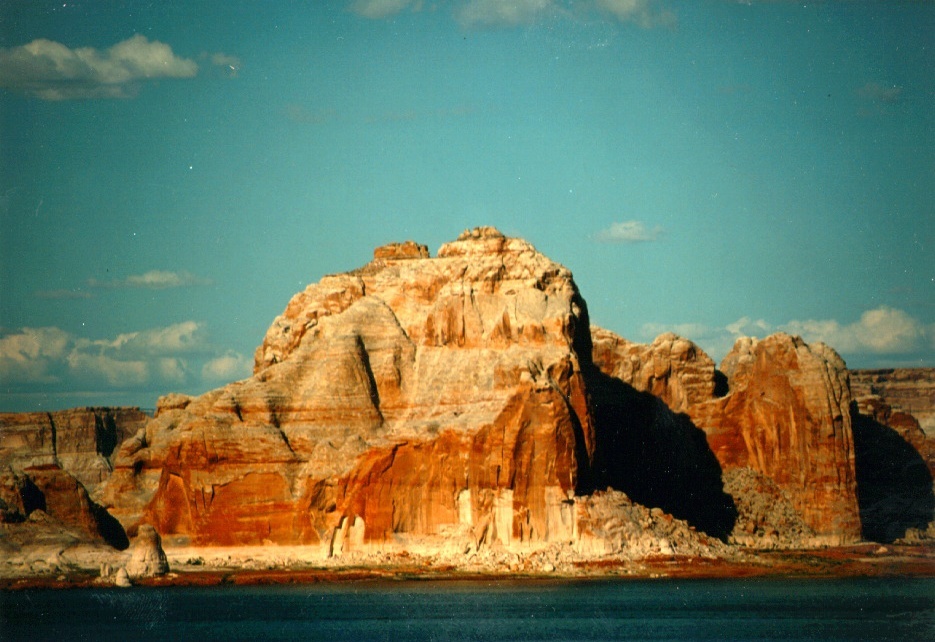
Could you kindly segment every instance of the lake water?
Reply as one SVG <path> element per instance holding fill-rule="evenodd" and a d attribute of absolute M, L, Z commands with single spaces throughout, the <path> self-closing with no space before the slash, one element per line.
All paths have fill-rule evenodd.
<path fill-rule="evenodd" d="M 60 640 L 137 639 L 205 640 L 210 639 L 397 640 L 712 640 L 935 640 L 935 579 L 767 580 L 695 580 L 532 582 L 391 581 L 308 585 L 244 587 L 37 590 L 0 593 L 0 639 Z"/>

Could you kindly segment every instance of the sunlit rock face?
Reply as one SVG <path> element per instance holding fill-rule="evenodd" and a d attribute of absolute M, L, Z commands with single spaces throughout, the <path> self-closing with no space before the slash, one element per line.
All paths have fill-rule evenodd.
<path fill-rule="evenodd" d="M 834 350 L 820 343 L 808 345 L 799 338 L 779 333 L 759 341 L 747 338 L 738 341 L 722 363 L 721 369 L 727 377 L 727 393 L 723 397 L 691 407 L 688 412 L 694 422 L 706 432 L 710 446 L 725 470 L 745 467 L 771 478 L 786 495 L 815 535 L 814 543 L 846 543 L 860 539 L 860 519 L 857 504 L 853 438 L 850 410 L 851 401 L 846 366 Z"/>
<path fill-rule="evenodd" d="M 646 428 L 629 429 L 625 441 L 653 452 L 668 450 L 674 453 L 658 459 L 651 468 L 667 468 L 683 460 L 677 495 L 653 493 L 674 505 L 665 507 L 677 516 L 696 520 L 721 516 L 710 524 L 720 534 L 754 545 L 753 534 L 769 535 L 771 543 L 805 546 L 849 542 L 860 537 L 860 519 L 857 507 L 854 451 L 847 370 L 839 356 L 823 344 L 808 345 L 798 338 L 779 333 L 762 340 L 741 338 L 717 371 L 709 357 L 691 342 L 671 334 L 662 335 L 650 345 L 632 344 L 605 330 L 594 329 L 594 362 L 604 373 L 639 391 L 653 394 L 684 420 L 679 428 L 666 413 L 643 402 Z M 748 507 L 755 498 L 736 496 L 735 507 L 725 507 L 718 495 L 722 475 L 742 468 L 769 480 L 756 485 L 757 503 L 765 488 L 776 490 L 776 502 L 790 503 L 801 519 L 782 521 L 790 526 L 787 533 L 775 532 L 778 526 L 751 517 Z M 625 479 L 618 485 L 632 495 L 655 490 L 642 487 L 651 476 L 650 469 L 638 478 Z M 737 494 L 755 485 L 731 483 L 730 490 Z M 699 446 L 693 428 L 703 430 L 705 445 Z M 706 456 L 707 448 L 717 460 L 715 468 Z M 701 505 L 704 509 L 695 516 L 694 507 Z M 692 492 L 697 498 L 687 506 Z M 697 455 L 685 461 L 691 451 Z"/>
<path fill-rule="evenodd" d="M 166 537 L 213 544 L 314 543 L 340 550 L 455 532 L 472 542 L 533 543 L 569 538 L 568 503 L 593 455 L 594 433 L 579 354 L 591 355 L 587 311 L 569 272 L 520 239 L 507 238 L 492 228 L 478 228 L 441 247 L 435 259 L 414 242 L 377 248 L 373 262 L 354 272 L 326 277 L 296 295 L 274 321 L 257 351 L 254 376 L 191 400 L 177 395 L 162 400 L 153 421 L 121 446 L 104 499 L 132 534 L 137 523 L 150 523 Z"/>

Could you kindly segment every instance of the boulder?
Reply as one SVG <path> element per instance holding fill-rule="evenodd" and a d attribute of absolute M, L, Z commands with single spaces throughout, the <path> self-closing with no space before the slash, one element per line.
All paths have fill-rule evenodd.
<path fill-rule="evenodd" d="M 151 577 L 166 574 L 169 570 L 168 560 L 162 547 L 161 537 L 154 527 L 148 524 L 143 524 L 138 529 L 137 535 L 132 544 L 130 559 L 125 568 L 127 574 L 132 578 L 145 577 Z"/>

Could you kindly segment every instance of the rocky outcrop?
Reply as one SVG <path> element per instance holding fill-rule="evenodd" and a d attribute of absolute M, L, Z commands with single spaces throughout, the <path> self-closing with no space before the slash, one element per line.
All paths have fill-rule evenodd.
<path fill-rule="evenodd" d="M 620 380 L 637 390 L 647 392 L 660 399 L 674 412 L 684 412 L 694 405 L 707 401 L 723 393 L 719 387 L 720 375 L 710 357 L 694 343 L 672 333 L 666 333 L 658 337 L 649 345 L 634 343 L 601 328 L 592 327 L 593 363 L 605 374 Z"/>
<path fill-rule="evenodd" d="M 935 440 L 927 436 L 914 416 L 904 411 L 894 409 L 883 397 L 863 387 L 856 387 L 864 393 L 853 402 L 852 409 L 859 504 L 864 538 L 887 543 L 907 538 L 916 540 L 931 539 L 935 529 Z"/>
<path fill-rule="evenodd" d="M 711 527 L 723 535 L 734 533 L 739 541 L 748 539 L 734 530 L 737 524 L 753 533 L 777 531 L 771 541 L 808 545 L 855 541 L 860 535 L 847 371 L 841 357 L 822 344 L 808 345 L 798 338 L 778 333 L 764 340 L 740 339 L 717 371 L 711 359 L 693 343 L 671 334 L 663 335 L 649 346 L 630 343 L 604 330 L 595 329 L 594 360 L 602 372 L 640 392 L 650 393 L 667 404 L 670 410 L 682 414 L 682 448 L 670 447 L 675 452 L 697 454 L 683 464 L 685 486 L 700 494 L 706 485 L 708 501 L 696 500 L 710 518 L 720 512 L 722 519 Z M 728 489 L 734 492 L 734 507 L 725 507 L 717 500 L 719 488 L 713 477 L 739 469 L 749 469 L 775 485 L 799 515 L 807 530 L 791 523 L 783 532 L 750 516 L 751 507 L 760 500 L 741 494 L 745 487 L 760 493 L 769 485 L 731 484 Z M 647 439 L 645 428 L 638 426 L 627 431 L 638 436 L 637 447 Z M 716 470 L 705 456 L 706 445 L 717 459 Z M 695 428 L 703 430 L 705 444 L 699 444 Z M 621 483 L 630 486 L 640 483 L 634 478 Z M 641 424 L 658 423 L 658 419 L 646 419 Z M 653 417 L 666 416 L 658 411 L 648 413 Z M 669 435 L 677 436 L 679 431 L 668 430 Z M 660 434 L 658 427 L 647 434 Z M 690 496 L 682 489 L 677 496 Z"/>
<path fill-rule="evenodd" d="M 935 438 L 935 368 L 896 368 L 892 369 L 854 370 L 850 372 L 852 392 L 855 399 L 876 396 L 889 406 L 892 414 L 900 413 L 913 416 L 925 434 L 930 438 Z"/>
<path fill-rule="evenodd" d="M 128 541 L 120 524 L 99 505 L 92 501 L 83 485 L 69 473 L 55 466 L 29 468 L 24 471 L 16 471 L 9 467 L 0 473 L 0 523 L 24 523 L 36 511 L 42 511 L 90 540 L 107 543 L 116 548 L 123 549 L 127 547 Z"/>
<path fill-rule="evenodd" d="M 149 577 L 166 574 L 169 570 L 169 565 L 164 551 L 159 533 L 150 524 L 144 524 L 139 527 L 131 549 L 131 557 L 125 568 L 130 578 Z"/>
<path fill-rule="evenodd" d="M 830 348 L 820 343 L 809 345 L 799 338 L 780 333 L 762 340 L 740 339 L 723 361 L 721 368 L 727 379 L 727 392 L 724 397 L 700 404 L 688 410 L 691 418 L 706 434 L 712 449 L 725 470 L 747 467 L 772 479 L 788 497 L 805 522 L 824 543 L 833 544 L 855 541 L 860 537 L 860 522 L 856 496 L 856 481 L 847 371 L 843 360 Z"/>
<path fill-rule="evenodd" d="M 135 434 L 150 418 L 137 408 L 99 408 L 78 408 L 52 412 L 0 413 L 0 466 L 9 466 L 17 470 L 35 467 L 57 466 L 77 479 L 93 496 L 111 472 L 111 460 L 116 447 L 129 436 Z"/>
<path fill-rule="evenodd" d="M 609 486 L 625 493 L 634 502 L 658 509 L 719 538 L 729 538 L 738 520 L 738 506 L 724 489 L 723 472 L 746 468 L 775 484 L 819 542 L 850 541 L 858 535 L 846 370 L 834 351 L 783 335 L 738 343 L 720 371 L 695 344 L 674 335 L 664 335 L 647 347 L 589 327 L 586 307 L 568 270 L 538 253 L 531 244 L 479 227 L 442 246 L 436 258 L 413 242 L 378 247 L 371 262 L 350 273 L 328 276 L 297 294 L 273 322 L 256 352 L 253 377 L 194 398 L 174 394 L 161 399 L 154 419 L 121 446 L 103 499 L 132 535 L 139 523 L 153 524 L 169 541 L 232 545 L 269 542 L 315 544 L 331 555 L 422 545 L 428 537 L 465 551 L 487 546 L 522 547 L 574 541 L 588 528 L 575 499 Z M 754 529 L 773 528 L 768 518 L 747 516 Z"/>
<path fill-rule="evenodd" d="M 594 437 L 579 354 L 590 355 L 587 311 L 568 270 L 544 257 L 525 241 L 506 237 L 491 228 L 478 228 L 441 247 L 435 259 L 412 243 L 378 249 L 372 262 L 355 272 L 327 277 L 296 295 L 272 325 L 256 354 L 255 376 L 193 399 L 167 399 L 149 425 L 121 446 L 104 498 L 131 532 L 137 523 L 150 522 L 167 538 L 218 544 L 317 543 L 334 553 L 362 546 L 391 547 L 410 539 L 457 531 L 476 542 L 515 545 L 569 539 L 571 526 L 562 509 L 593 455 Z"/>

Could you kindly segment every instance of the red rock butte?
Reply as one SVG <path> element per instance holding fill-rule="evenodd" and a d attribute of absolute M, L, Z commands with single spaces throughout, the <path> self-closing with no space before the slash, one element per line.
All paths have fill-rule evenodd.
<path fill-rule="evenodd" d="M 743 517 L 748 535 L 763 526 L 724 490 L 722 478 L 732 470 L 750 471 L 798 521 L 802 538 L 789 545 L 848 542 L 860 538 L 846 368 L 832 349 L 783 335 L 738 343 L 725 361 L 725 381 L 706 354 L 688 340 L 665 334 L 650 346 L 638 346 L 590 325 L 586 307 L 569 270 L 537 252 L 532 245 L 489 228 L 477 228 L 442 246 L 432 259 L 426 247 L 409 241 L 376 248 L 372 262 L 352 272 L 325 277 L 294 296 L 256 349 L 254 375 L 195 398 L 172 394 L 160 400 L 155 417 L 119 447 L 101 501 L 132 535 L 140 524 L 151 524 L 169 541 L 208 545 L 315 544 L 331 555 L 354 550 L 395 550 L 431 546 L 467 551 L 485 546 L 534 547 L 559 542 L 609 549 L 615 514 L 599 489 L 611 486 L 726 539 Z"/>

